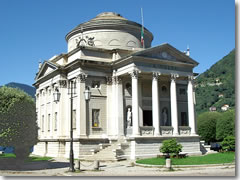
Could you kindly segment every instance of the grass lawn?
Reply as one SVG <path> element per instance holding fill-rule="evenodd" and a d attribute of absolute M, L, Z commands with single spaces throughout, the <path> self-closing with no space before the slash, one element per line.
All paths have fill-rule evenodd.
<path fill-rule="evenodd" d="M 32 157 L 28 157 L 27 161 L 26 159 L 27 162 L 42 161 L 47 161 L 53 158 L 49 157 L 40 157 L 30 156 Z M 2 158 L 16 158 L 15 154 L 11 153 L 4 153 L 6 154 L 1 154 L 0 156 L 0 160 Z"/>
<path fill-rule="evenodd" d="M 172 162 L 172 165 L 192 165 L 211 164 L 216 164 L 231 163 L 233 162 L 235 157 L 235 153 L 233 152 L 225 152 L 223 153 L 210 154 L 203 156 L 192 156 L 184 158 L 178 158 L 180 159 L 175 158 L 171 158 Z M 156 165 L 165 165 L 165 159 L 163 158 L 150 158 L 152 159 L 147 159 L 137 160 L 136 162 L 141 164 Z"/>

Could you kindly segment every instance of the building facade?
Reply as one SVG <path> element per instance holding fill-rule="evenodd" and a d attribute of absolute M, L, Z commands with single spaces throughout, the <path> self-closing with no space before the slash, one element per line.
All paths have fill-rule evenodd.
<path fill-rule="evenodd" d="M 65 36 L 68 46 L 68 52 L 54 57 L 44 62 L 40 67 L 35 79 L 37 115 L 39 130 L 39 142 L 34 148 L 34 154 L 40 155 L 69 157 L 71 121 L 73 130 L 73 146 L 75 158 L 96 159 L 135 159 L 139 157 L 152 157 L 160 154 L 159 149 L 163 140 L 175 137 L 183 146 L 183 152 L 190 155 L 201 154 L 199 137 L 196 133 L 195 106 L 195 98 L 193 86 L 193 68 L 199 64 L 191 58 L 189 54 L 181 52 L 167 43 L 154 47 L 150 47 L 154 35 L 144 27 L 144 47 L 141 43 L 141 25 L 126 19 L 118 14 L 110 12 L 104 12 L 87 22 L 79 25 Z M 86 100 L 84 93 L 88 89 L 91 93 L 90 100 Z M 55 100 L 53 94 L 57 92 L 61 96 Z"/>

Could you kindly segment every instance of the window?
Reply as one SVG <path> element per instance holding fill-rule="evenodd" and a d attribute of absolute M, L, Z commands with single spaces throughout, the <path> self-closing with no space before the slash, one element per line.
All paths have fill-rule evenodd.
<path fill-rule="evenodd" d="M 188 126 L 187 115 L 187 113 L 185 112 L 181 112 L 181 126 Z"/>
<path fill-rule="evenodd" d="M 42 115 L 42 127 L 41 128 L 43 133 L 44 131 L 44 115 Z"/>
<path fill-rule="evenodd" d="M 184 88 L 180 88 L 179 90 L 179 94 L 182 95 L 186 95 L 186 89 Z"/>
<path fill-rule="evenodd" d="M 91 89 L 92 88 L 100 88 L 100 81 L 92 81 Z"/>
<path fill-rule="evenodd" d="M 167 91 L 167 87 L 166 86 L 162 86 L 162 92 L 166 93 Z"/>
<path fill-rule="evenodd" d="M 72 123 L 73 121 L 72 128 L 75 129 L 76 129 L 76 110 L 73 110 L 72 113 Z"/>
<path fill-rule="evenodd" d="M 57 131 L 57 112 L 55 112 L 55 125 L 54 130 Z"/>
<path fill-rule="evenodd" d="M 99 127 L 99 121 L 100 109 L 92 109 L 92 127 Z"/>
<path fill-rule="evenodd" d="M 132 87 L 130 83 L 126 83 L 126 89 L 131 96 L 132 93 Z"/>
<path fill-rule="evenodd" d="M 50 131 L 50 122 L 51 124 L 50 120 L 51 116 L 52 115 L 48 114 L 48 131 Z"/>

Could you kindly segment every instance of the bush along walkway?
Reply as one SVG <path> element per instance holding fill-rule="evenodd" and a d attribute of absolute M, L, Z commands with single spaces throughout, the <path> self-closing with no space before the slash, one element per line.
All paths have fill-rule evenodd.
<path fill-rule="evenodd" d="M 193 156 L 182 158 L 172 158 L 171 157 L 172 165 L 204 165 L 217 164 L 234 163 L 235 157 L 235 153 L 233 152 L 223 152 L 225 153 L 207 154 L 209 155 L 197 156 Z M 151 158 L 149 159 L 144 159 L 138 160 L 137 159 L 136 164 L 153 165 L 160 165 L 164 166 L 165 164 L 166 163 L 164 158 Z"/>

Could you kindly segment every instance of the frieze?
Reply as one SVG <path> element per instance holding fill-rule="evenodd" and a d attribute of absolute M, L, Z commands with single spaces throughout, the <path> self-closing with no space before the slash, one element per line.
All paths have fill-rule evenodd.
<path fill-rule="evenodd" d="M 166 65 L 158 64 L 152 64 L 141 62 L 137 62 L 136 65 L 139 66 L 147 67 L 152 68 L 162 69 L 171 70 L 179 71 L 188 72 L 192 72 L 192 68 L 182 67 L 178 67 Z"/>

